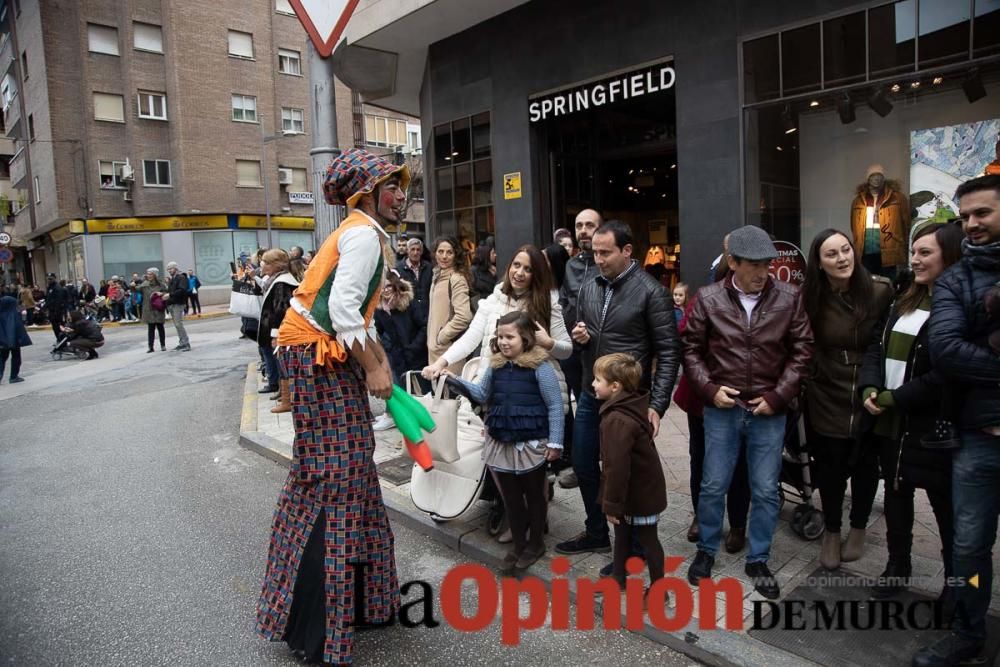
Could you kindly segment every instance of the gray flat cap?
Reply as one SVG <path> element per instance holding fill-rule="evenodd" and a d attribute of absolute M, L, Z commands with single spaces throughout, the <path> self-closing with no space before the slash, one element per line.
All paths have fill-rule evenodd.
<path fill-rule="evenodd" d="M 729 255 L 751 261 L 769 260 L 777 257 L 777 251 L 767 232 L 755 225 L 746 225 L 731 232 L 728 245 Z"/>

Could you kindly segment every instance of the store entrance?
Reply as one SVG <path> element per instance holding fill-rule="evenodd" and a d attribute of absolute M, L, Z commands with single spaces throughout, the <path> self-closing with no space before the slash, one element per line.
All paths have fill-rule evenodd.
<path fill-rule="evenodd" d="M 678 205 L 675 95 L 672 88 L 541 122 L 541 144 L 547 149 L 547 160 L 540 171 L 548 176 L 542 182 L 548 223 L 542 237 L 549 238 L 558 227 L 573 229 L 575 217 L 584 208 L 596 208 L 606 220 L 616 219 L 629 224 L 635 239 L 634 256 L 668 288 L 679 280 L 680 252 Z"/>

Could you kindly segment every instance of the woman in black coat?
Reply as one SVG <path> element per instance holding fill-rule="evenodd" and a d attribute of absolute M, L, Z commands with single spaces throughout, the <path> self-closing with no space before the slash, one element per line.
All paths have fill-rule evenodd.
<path fill-rule="evenodd" d="M 893 304 L 889 313 L 874 330 L 872 343 L 866 351 L 860 377 L 864 408 L 876 418 L 873 431 L 885 483 L 885 510 L 889 559 L 873 590 L 873 598 L 886 599 L 906 590 L 912 571 L 911 556 L 915 488 L 925 489 L 939 528 L 946 583 L 952 572 L 953 515 L 951 496 L 951 450 L 928 447 L 924 437 L 934 433 L 937 419 L 942 416 L 942 402 L 946 403 L 943 377 L 932 366 L 928 346 L 928 321 L 933 283 L 947 267 L 961 259 L 962 230 L 958 225 L 925 223 L 924 227 L 915 230 L 912 246 L 913 283 Z M 952 602 L 953 593 L 946 584 L 941 596 L 947 610 Z"/>
<path fill-rule="evenodd" d="M 269 393 L 278 392 L 278 403 L 270 412 L 279 413 L 291 411 L 291 405 L 289 384 L 282 371 L 274 352 L 278 330 L 289 307 L 292 296 L 300 281 L 301 274 L 295 276 L 290 270 L 293 265 L 288 254 L 282 249 L 271 249 L 262 253 L 260 261 L 261 271 L 267 279 L 257 331 L 257 339 L 261 354 L 265 361 L 268 383 L 259 393 Z M 296 264 L 296 271 L 300 267 Z"/>
<path fill-rule="evenodd" d="M 394 270 L 388 274 L 382 294 L 381 302 L 374 315 L 375 323 L 379 338 L 388 357 L 394 383 L 403 386 L 405 374 L 409 371 L 420 371 L 427 363 L 427 316 L 423 309 L 414 299 L 413 286 L 407 281 L 402 279 Z M 373 426 L 374 430 L 385 430 L 394 426 L 392 419 L 387 413 L 378 418 Z"/>

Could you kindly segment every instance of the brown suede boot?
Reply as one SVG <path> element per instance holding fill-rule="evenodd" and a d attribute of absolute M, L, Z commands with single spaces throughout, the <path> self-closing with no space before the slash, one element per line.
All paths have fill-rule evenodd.
<path fill-rule="evenodd" d="M 275 413 L 283 413 L 290 412 L 292 408 L 291 403 L 289 381 L 286 379 L 281 379 L 279 383 L 279 390 L 280 396 L 276 406 L 271 409 L 270 412 Z"/>
<path fill-rule="evenodd" d="M 841 560 L 844 562 L 851 562 L 860 559 L 864 552 L 865 538 L 866 531 L 863 529 L 851 528 L 841 551 Z"/>
<path fill-rule="evenodd" d="M 839 568 L 841 563 L 841 550 L 840 531 L 834 532 L 828 530 L 823 534 L 819 559 L 822 566 L 828 570 L 835 570 Z"/>

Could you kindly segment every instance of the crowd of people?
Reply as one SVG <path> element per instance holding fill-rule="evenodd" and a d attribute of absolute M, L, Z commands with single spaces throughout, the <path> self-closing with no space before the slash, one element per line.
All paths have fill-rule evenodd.
<path fill-rule="evenodd" d="M 746 551 L 745 570 L 758 594 L 772 600 L 781 594 L 768 562 L 779 515 L 779 477 L 786 432 L 800 414 L 826 520 L 819 562 L 831 571 L 862 556 L 878 480 L 884 479 L 888 550 L 886 566 L 870 593 L 876 598 L 895 597 L 909 586 L 915 489 L 926 489 L 938 522 L 946 579 L 939 601 L 953 632 L 914 656 L 915 665 L 949 665 L 975 657 L 983 649 L 992 578 L 991 551 L 1000 504 L 1000 178 L 979 177 L 958 188 L 961 224 L 924 221 L 911 230 L 909 261 L 912 280 L 893 283 L 866 270 L 848 233 L 830 228 L 817 234 L 808 252 L 808 269 L 802 287 L 775 280 L 768 272 L 777 252 L 770 236 L 758 226 L 741 226 L 725 236 L 710 284 L 692 293 L 681 283 L 670 293 L 638 264 L 630 228 L 589 208 L 577 214 L 574 231 L 558 229 L 550 246 L 521 245 L 501 271 L 490 239 L 472 253 L 454 237 L 397 239 L 394 259 L 385 227 L 397 223 L 409 176 L 407 169 L 357 149 L 338 157 L 327 171 L 326 200 L 350 207 L 348 219 L 324 242 L 305 274 L 291 276 L 272 300 L 283 314 L 268 325 L 280 377 L 288 381 L 295 433 L 292 468 L 275 512 L 268 570 L 258 609 L 258 631 L 307 657 L 338 663 L 351 654 L 354 610 L 341 592 L 349 583 L 348 559 L 368 562 L 366 622 L 380 622 L 400 608 L 391 537 L 372 461 L 373 430 L 392 426 L 391 416 L 372 421 L 366 394 L 385 399 L 406 373 L 418 371 L 425 382 L 442 379 L 484 407 L 484 459 L 507 509 L 511 547 L 503 561 L 504 573 L 523 571 L 543 555 L 548 497 L 545 471 L 562 469 L 561 485 L 579 488 L 584 510 L 581 533 L 554 546 L 559 554 L 614 553 L 602 573 L 623 582 L 628 557 L 644 558 L 654 581 L 664 573 L 656 526 L 666 506 L 665 484 L 654 440 L 671 399 L 687 413 L 690 429 L 692 519 L 687 536 L 697 546 L 686 576 L 693 587 L 712 577 L 717 550 Z M 466 360 L 480 358 L 472 381 L 459 377 Z M 852 490 L 846 537 L 842 507 L 848 482 Z M 276 276 L 289 269 L 279 254 Z M 979 586 L 962 585 L 978 574 Z"/>

